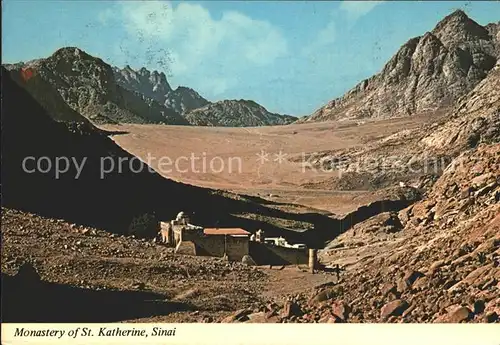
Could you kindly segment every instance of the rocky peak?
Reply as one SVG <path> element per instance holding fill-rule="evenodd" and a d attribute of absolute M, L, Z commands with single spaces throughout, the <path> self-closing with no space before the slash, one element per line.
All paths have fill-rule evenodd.
<path fill-rule="evenodd" d="M 151 74 L 149 70 L 144 67 L 141 67 L 139 71 L 137 72 L 141 75 L 148 76 L 148 78 L 150 74 Z M 155 73 L 156 73 L 156 71 L 152 72 Z M 132 72 L 134 71 L 130 69 Z"/>
<path fill-rule="evenodd" d="M 142 94 L 154 100 L 168 108 L 175 111 L 180 114 L 183 114 L 194 109 L 202 107 L 210 102 L 201 96 L 194 90 L 190 88 L 181 86 L 174 90 L 171 87 L 164 72 L 160 72 L 155 70 L 151 71 L 144 67 L 136 71 L 127 66 L 124 69 L 114 68 L 115 77 L 119 85 L 125 89 Z"/>
<path fill-rule="evenodd" d="M 77 47 L 62 47 L 54 52 L 51 57 L 54 59 L 58 59 L 71 57 L 90 60 L 88 59 L 96 59 L 91 56 Z"/>
<path fill-rule="evenodd" d="M 163 104 L 165 100 L 165 95 L 172 90 L 172 89 L 167 80 L 166 75 L 162 72 L 154 71 L 150 71 L 144 67 L 137 70 L 132 69 L 128 64 L 125 68 L 121 69 L 114 67 L 113 70 L 117 83 L 129 91 L 138 92 L 149 98 L 151 98 L 160 103 Z"/>
<path fill-rule="evenodd" d="M 440 21 L 432 31 L 432 33 L 442 41 L 444 45 L 449 46 L 456 45 L 458 46 L 468 40 L 479 39 L 488 40 L 490 37 L 489 33 L 487 29 L 468 17 L 464 11 L 460 10 L 456 10 L 441 21 Z"/>
<path fill-rule="evenodd" d="M 61 78 L 72 84 L 85 85 L 91 85 L 99 89 L 104 93 L 115 93 L 113 72 L 110 66 L 99 58 L 91 56 L 84 51 L 76 47 L 65 47 L 59 49 L 46 59 L 37 60 L 37 64 L 42 66 L 41 71 L 49 72 L 55 77 Z"/>
<path fill-rule="evenodd" d="M 40 59 L 35 61 L 47 63 L 54 65 L 60 69 L 66 65 L 82 65 L 84 64 L 88 66 L 92 65 L 102 71 L 111 72 L 111 67 L 99 58 L 90 55 L 84 51 L 79 48 L 75 47 L 64 47 L 59 49 L 46 59 Z M 81 72 L 86 72 L 84 71 L 78 71 Z"/>
<path fill-rule="evenodd" d="M 189 87 L 179 86 L 178 88 L 168 93 L 165 100 L 164 105 L 182 114 L 184 114 L 190 111 L 199 108 L 211 103 L 204 98 L 197 92 Z"/>
<path fill-rule="evenodd" d="M 171 90 L 171 87 L 168 82 L 166 76 L 163 72 L 159 72 L 155 70 L 151 73 L 150 78 L 150 80 L 155 84 L 153 88 L 157 90 L 157 92 L 167 92 Z"/>
<path fill-rule="evenodd" d="M 458 9 L 446 16 L 435 26 L 435 30 L 437 30 L 443 27 L 449 26 L 453 26 L 457 25 L 462 26 L 466 25 L 470 23 L 476 23 L 471 19 L 470 19 L 466 13 L 462 9 Z"/>
<path fill-rule="evenodd" d="M 397 116 L 404 116 L 446 108 L 473 89 L 491 70 L 500 56 L 500 40 L 498 36 L 498 24 L 493 24 L 483 27 L 471 19 L 462 11 L 455 11 L 438 23 L 433 30 L 422 35 L 408 40 L 387 63 L 379 73 L 361 82 L 343 96 L 329 102 L 309 117 L 303 118 L 299 122 L 335 120 L 342 118 L 385 118 Z"/>
<path fill-rule="evenodd" d="M 111 67 L 99 58 L 90 55 L 78 47 L 63 47 L 54 52 L 52 55 L 46 58 L 34 60 L 27 63 L 24 68 L 29 67 L 33 69 L 37 83 L 33 82 L 26 85 L 29 91 L 34 95 L 40 96 L 39 100 L 43 101 L 43 96 L 50 86 L 54 86 L 55 89 L 69 106 L 84 115 L 87 113 L 82 109 L 86 108 L 91 103 L 98 102 L 104 102 L 104 100 L 110 100 L 117 101 L 120 97 L 120 93 L 117 89 Z"/>

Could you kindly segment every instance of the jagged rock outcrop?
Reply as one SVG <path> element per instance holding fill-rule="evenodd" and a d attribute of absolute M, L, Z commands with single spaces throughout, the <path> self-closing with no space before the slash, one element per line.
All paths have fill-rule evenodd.
<path fill-rule="evenodd" d="M 54 119 L 65 120 L 73 117 L 65 106 L 60 104 L 57 94 L 58 93 L 62 99 L 73 111 L 81 114 L 95 123 L 114 123 L 118 122 L 141 123 L 188 124 L 179 114 L 141 93 L 124 89 L 116 83 L 111 66 L 100 59 L 92 56 L 76 47 L 66 47 L 58 50 L 48 58 L 35 60 L 25 63 L 6 66 L 15 80 L 22 81 L 21 85 L 33 95 L 37 101 L 46 108 Z M 29 79 L 23 78 L 24 70 L 29 70 L 31 75 Z"/>
<path fill-rule="evenodd" d="M 209 104 L 201 108 L 192 111 L 185 114 L 186 119 L 193 125 L 202 126 L 217 126 L 236 127 L 255 126 L 278 125 L 282 125 L 291 123 L 297 119 L 293 116 L 276 114 L 268 111 L 262 106 L 251 100 L 226 100 Z"/>
<path fill-rule="evenodd" d="M 151 72 L 144 67 L 136 71 L 127 65 L 122 69 L 113 66 L 113 73 L 117 84 L 131 91 L 138 92 L 146 96 L 159 102 L 161 102 L 166 93 L 170 92 L 172 90 L 167 80 L 166 75 L 162 72 L 155 71 Z"/>
<path fill-rule="evenodd" d="M 201 96 L 194 90 L 190 88 L 181 86 L 173 90 L 167 80 L 166 75 L 162 72 L 150 71 L 144 67 L 136 71 L 127 65 L 124 69 L 120 69 L 114 66 L 113 70 L 117 84 L 128 90 L 138 92 L 162 104 L 178 113 L 183 114 L 191 110 L 205 106 L 210 102 Z"/>
<path fill-rule="evenodd" d="M 482 26 L 471 19 L 461 10 L 457 10 L 439 22 L 433 30 L 406 42 L 384 67 L 381 72 L 361 82 L 343 96 L 333 100 L 310 116 L 299 120 L 298 122 L 310 122 L 352 118 L 382 118 L 408 115 L 445 108 L 470 91 L 481 81 L 494 66 L 500 55 L 499 23 Z"/>

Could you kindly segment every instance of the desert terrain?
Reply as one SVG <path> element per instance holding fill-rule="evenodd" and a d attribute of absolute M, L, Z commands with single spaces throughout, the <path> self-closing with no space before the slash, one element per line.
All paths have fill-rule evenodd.
<path fill-rule="evenodd" d="M 335 121 L 320 123 L 294 124 L 283 126 L 274 126 L 235 128 L 183 126 L 141 125 L 134 124 L 104 125 L 100 127 L 106 130 L 125 133 L 112 136 L 113 140 L 125 150 L 147 162 L 149 156 L 153 157 L 150 164 L 157 172 L 168 178 L 202 187 L 225 190 L 240 194 L 256 196 L 280 203 L 296 205 L 297 210 L 318 212 L 342 216 L 376 200 L 372 191 L 363 189 L 346 191 L 324 188 L 307 188 L 311 184 L 319 183 L 342 173 L 337 170 L 307 169 L 307 154 L 337 151 L 363 147 L 398 132 L 403 128 L 410 130 L 440 120 L 439 113 L 418 115 L 414 117 L 397 118 L 378 121 Z M 160 157 L 166 157 L 174 162 L 181 157 L 189 158 L 192 154 L 199 159 L 194 160 L 180 159 L 178 169 L 172 164 L 163 168 L 158 166 Z M 214 161 L 214 170 L 210 169 L 210 161 L 219 156 L 223 163 L 221 173 L 218 161 Z M 268 154 L 266 162 L 258 161 L 261 150 Z M 282 163 L 278 162 L 276 156 L 280 151 L 285 155 Z M 242 163 L 233 160 L 233 166 L 228 165 L 234 157 Z M 204 168 L 202 158 L 206 159 Z M 393 181 L 396 186 L 399 181 Z"/>

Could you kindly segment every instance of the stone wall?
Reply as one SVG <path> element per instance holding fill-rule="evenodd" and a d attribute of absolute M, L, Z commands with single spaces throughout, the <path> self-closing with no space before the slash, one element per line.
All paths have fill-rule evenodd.
<path fill-rule="evenodd" d="M 308 265 L 308 254 L 307 249 L 302 249 L 290 248 L 252 241 L 249 244 L 249 254 L 258 265 Z"/>
<path fill-rule="evenodd" d="M 249 254 L 249 238 L 246 236 L 239 237 L 219 235 L 204 235 L 203 230 L 183 229 L 174 225 L 174 234 L 177 242 L 176 253 L 194 255 L 223 257 L 226 253 L 230 261 L 241 261 L 242 257 Z"/>
<path fill-rule="evenodd" d="M 241 261 L 244 256 L 249 254 L 249 236 L 234 237 L 236 236 L 226 236 L 226 254 L 231 261 Z M 219 237 L 224 237 L 223 235 Z"/>
<path fill-rule="evenodd" d="M 176 224 L 172 225 L 173 229 L 173 235 L 176 245 L 180 242 L 181 242 L 183 234 L 183 226 L 181 225 L 174 225 Z M 185 239 L 188 240 L 190 239 Z"/>
<path fill-rule="evenodd" d="M 198 255 L 221 257 L 225 256 L 224 255 L 224 236 L 205 236 L 203 235 L 193 240 L 198 248 Z"/>
<path fill-rule="evenodd" d="M 177 244 L 175 251 L 175 253 L 186 255 L 198 255 L 198 252 L 195 244 L 191 241 L 182 241 Z"/>
<path fill-rule="evenodd" d="M 171 246 L 175 246 L 176 244 L 176 242 L 174 240 L 174 231 L 171 223 L 169 222 L 160 222 L 161 233 L 162 232 L 165 236 L 166 234 L 165 244 Z"/>

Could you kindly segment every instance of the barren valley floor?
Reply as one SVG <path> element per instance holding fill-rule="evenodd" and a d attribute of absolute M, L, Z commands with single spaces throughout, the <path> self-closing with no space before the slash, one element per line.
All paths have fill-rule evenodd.
<path fill-rule="evenodd" d="M 343 191 L 332 188 L 308 188 L 309 184 L 319 183 L 339 174 L 336 170 L 307 169 L 308 157 L 301 154 L 319 153 L 363 147 L 404 129 L 411 130 L 424 124 L 438 121 L 441 117 L 434 113 L 425 115 L 376 121 L 349 121 L 242 128 L 146 125 L 126 124 L 100 126 L 104 129 L 126 133 L 112 136 L 113 140 L 124 149 L 146 162 L 151 157 L 152 167 L 164 176 L 182 182 L 199 186 L 230 191 L 237 193 L 256 196 L 285 204 L 293 204 L 299 206 L 295 210 L 299 212 L 312 211 L 329 214 L 343 215 L 378 199 L 370 190 Z M 215 171 L 210 168 L 210 161 L 219 156 L 225 164 L 225 169 L 219 173 L 219 165 L 214 161 Z M 173 163 L 161 169 L 158 165 L 160 157 L 168 157 Z M 241 171 L 237 170 L 238 164 L 233 160 L 233 170 L 229 171 L 229 162 L 231 158 L 241 159 Z M 262 163 L 258 161 L 261 150 L 268 154 L 267 159 Z M 285 156 L 282 163 L 278 163 L 276 155 L 281 151 Z M 191 160 L 186 160 L 193 155 L 198 158 L 191 167 Z M 180 169 L 176 169 L 174 165 L 178 159 Z M 204 157 L 206 168 L 202 167 Z M 301 164 L 306 163 L 306 170 Z"/>

